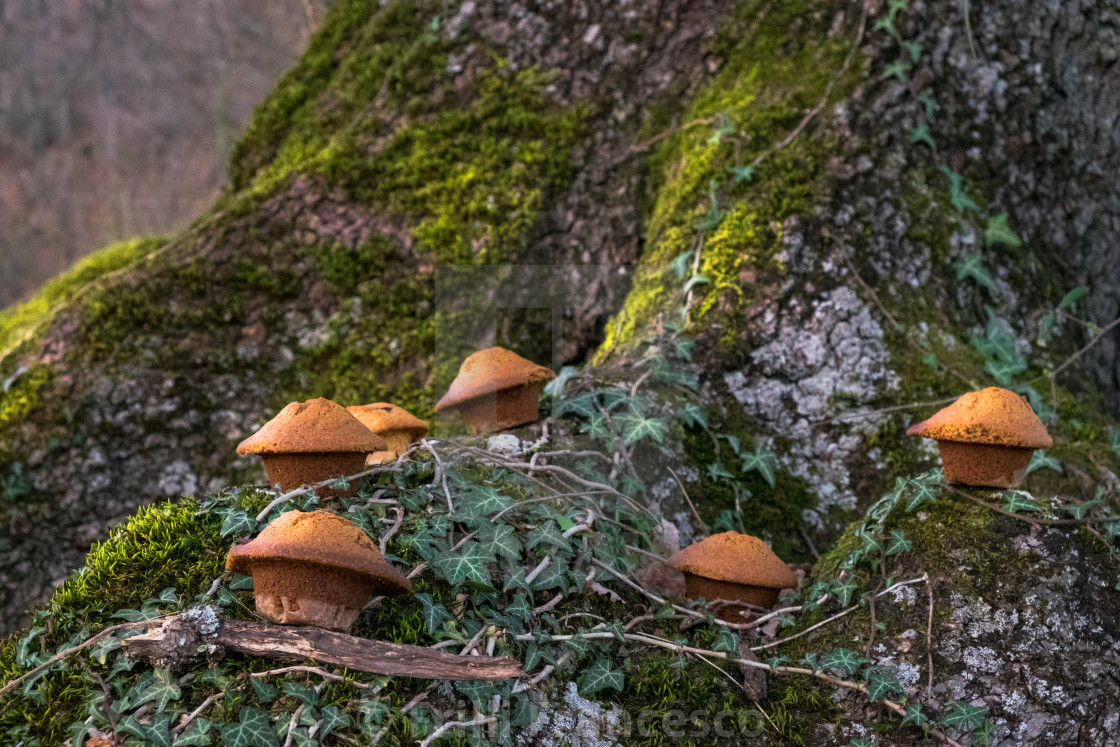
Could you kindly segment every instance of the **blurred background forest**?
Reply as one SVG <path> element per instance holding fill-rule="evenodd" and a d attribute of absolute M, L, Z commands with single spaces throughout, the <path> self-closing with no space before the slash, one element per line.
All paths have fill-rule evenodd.
<path fill-rule="evenodd" d="M 0 309 L 28 296 L 43 282 L 89 252 L 126 237 L 171 233 L 184 227 L 212 203 L 227 174 L 228 155 L 253 111 L 280 75 L 296 61 L 325 12 L 327 0 L 211 0 L 184 2 L 169 0 L 0 0 Z"/>

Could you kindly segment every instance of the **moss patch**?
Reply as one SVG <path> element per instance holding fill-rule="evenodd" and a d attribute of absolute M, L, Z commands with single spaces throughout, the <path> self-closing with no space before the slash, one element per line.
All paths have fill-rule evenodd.
<path fill-rule="evenodd" d="M 720 29 L 713 52 L 724 61 L 719 73 L 682 116 L 683 123 L 712 119 L 713 127 L 693 127 L 668 137 L 653 159 L 658 186 L 646 230 L 648 244 L 625 307 L 607 327 L 607 337 L 597 357 L 601 360 L 635 343 L 658 315 L 669 314 L 680 299 L 682 282 L 668 266 L 677 256 L 696 248 L 696 223 L 711 209 L 710 187 L 727 196 L 722 221 L 706 235 L 698 270 L 711 281 L 697 290 L 701 301 L 693 310 L 693 320 L 720 311 L 704 321 L 708 327 L 724 323 L 727 340 L 734 338 L 734 313 L 768 277 L 780 277 L 782 269 L 774 257 L 782 242 L 777 225 L 788 216 L 808 211 L 824 191 L 825 162 L 834 145 L 830 137 L 811 131 L 800 134 L 789 146 L 767 157 L 747 180 L 737 184 L 731 170 L 735 164 L 733 144 L 711 142 L 713 128 L 720 121 L 733 122 L 741 142 L 740 164 L 746 166 L 755 156 L 784 139 L 819 100 L 842 65 L 849 41 L 827 38 L 827 26 L 810 20 L 809 4 L 791 1 L 760 14 L 760 3 L 744 3 Z M 853 64 L 849 74 L 834 87 L 832 98 L 841 99 L 856 87 L 859 64 Z"/>
<path fill-rule="evenodd" d="M 70 269 L 49 281 L 28 301 L 0 311 L 0 359 L 5 358 L 10 350 L 33 334 L 51 315 L 58 307 L 73 298 L 90 283 L 107 274 L 125 267 L 156 250 L 166 242 L 157 236 L 130 240 L 113 244 L 80 260 Z"/>

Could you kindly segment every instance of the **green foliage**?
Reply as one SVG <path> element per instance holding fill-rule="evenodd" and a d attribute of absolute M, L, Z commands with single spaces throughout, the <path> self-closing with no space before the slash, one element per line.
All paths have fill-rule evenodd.
<path fill-rule="evenodd" d="M 970 278 L 989 290 L 995 290 L 995 282 L 984 266 L 982 256 L 979 252 L 971 255 L 966 255 L 960 260 L 953 263 L 957 279 L 961 280 Z"/>
<path fill-rule="evenodd" d="M 1022 245 L 1022 241 L 1018 235 L 1008 227 L 1008 214 L 1005 212 L 989 218 L 984 233 L 984 241 L 985 245 L 1000 243 L 1013 247 L 1018 247 Z"/>
<path fill-rule="evenodd" d="M 605 689 L 611 689 L 622 692 L 625 684 L 625 678 L 622 671 L 614 667 L 610 659 L 606 658 L 600 658 L 584 671 L 579 680 L 579 690 L 584 695 L 590 695 Z"/>
<path fill-rule="evenodd" d="M 220 736 L 227 747 L 279 747 L 279 741 L 276 734 L 269 721 L 267 713 L 255 708 L 247 706 L 240 710 L 238 722 L 223 726 Z"/>
<path fill-rule="evenodd" d="M 49 320 L 62 306 L 76 297 L 99 278 L 132 264 L 155 251 L 165 243 L 165 239 L 157 237 L 130 240 L 117 243 L 84 257 L 63 273 L 46 283 L 28 301 L 0 311 L 0 360 L 23 340 L 36 333 L 44 322 Z"/>

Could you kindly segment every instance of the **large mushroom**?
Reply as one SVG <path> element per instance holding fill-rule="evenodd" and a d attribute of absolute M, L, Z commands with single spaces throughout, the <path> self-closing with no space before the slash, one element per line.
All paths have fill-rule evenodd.
<path fill-rule="evenodd" d="M 385 439 L 388 445 L 388 450 L 373 452 L 367 457 L 366 464 L 378 464 L 391 461 L 408 449 L 411 444 L 424 437 L 428 431 L 428 423 L 414 416 L 403 408 L 390 403 L 375 403 L 359 406 L 351 406 L 346 409 L 370 430 Z"/>
<path fill-rule="evenodd" d="M 1016 488 L 1025 477 L 1034 449 L 1051 447 L 1053 441 L 1025 398 L 1006 389 L 992 387 L 964 394 L 957 401 L 907 430 L 907 435 L 928 437 L 937 441 L 946 479 L 952 482 L 985 487 Z"/>
<path fill-rule="evenodd" d="M 327 399 L 320 398 L 302 402 L 290 403 L 253 435 L 243 441 L 237 448 L 237 454 L 256 454 L 261 457 L 271 484 L 279 484 L 284 491 L 363 471 L 367 454 L 388 449 L 386 441 L 366 427 L 342 407 Z M 358 487 L 353 484 L 348 490 L 319 489 L 318 494 L 323 498 L 352 495 Z"/>
<path fill-rule="evenodd" d="M 285 513 L 271 523 L 251 542 L 231 547 L 226 562 L 226 569 L 253 577 L 255 604 L 258 612 L 271 621 L 284 624 L 316 626 L 346 632 L 351 627 L 371 595 L 390 595 L 410 592 L 411 585 L 407 578 L 387 562 L 369 537 L 349 520 L 324 510 L 308 512 L 294 510 Z"/>
<path fill-rule="evenodd" d="M 729 531 L 716 534 L 682 549 L 671 557 L 668 563 L 683 572 L 685 578 L 686 596 L 690 599 L 737 601 L 765 609 L 774 606 L 782 589 L 797 587 L 797 577 L 783 561 L 760 539 L 749 535 Z"/>
<path fill-rule="evenodd" d="M 436 405 L 436 410 L 453 409 L 460 412 L 472 433 L 476 435 L 502 430 L 535 421 L 538 416 L 540 394 L 545 384 L 556 376 L 550 369 L 533 363 L 510 351 L 499 347 L 493 347 L 472 354 L 462 364 L 458 374 L 446 393 Z"/>

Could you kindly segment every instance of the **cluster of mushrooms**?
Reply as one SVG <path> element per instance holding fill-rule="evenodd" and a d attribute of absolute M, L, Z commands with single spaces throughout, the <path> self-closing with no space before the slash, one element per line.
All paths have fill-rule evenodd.
<path fill-rule="evenodd" d="M 234 546 L 227 556 L 226 570 L 253 576 L 256 611 L 273 622 L 348 631 L 371 597 L 408 593 L 412 589 L 408 579 L 388 563 L 368 536 L 350 521 L 327 510 L 304 512 L 293 509 L 272 522 L 252 541 Z M 345 408 L 323 398 L 291 403 L 237 448 L 238 453 L 260 455 L 271 482 L 286 491 L 360 472 L 364 466 L 394 460 L 428 432 L 428 424 L 394 404 L 380 403 Z M 1034 449 L 1051 447 L 1052 440 L 1024 397 L 1004 389 L 990 388 L 963 395 L 954 403 L 906 432 L 938 441 L 946 477 L 950 482 L 1003 488 L 1018 487 L 1025 475 Z M 737 532 L 723 532 L 691 545 L 674 554 L 667 563 L 684 573 L 686 597 L 711 601 L 715 607 L 736 603 L 754 610 L 772 608 L 782 590 L 797 587 L 797 577 L 762 539 Z M 553 375 L 552 371 L 496 346 L 469 356 L 436 410 L 458 410 L 473 434 L 484 434 L 537 420 L 540 392 Z M 354 489 L 319 488 L 322 498 L 351 494 Z"/>
<path fill-rule="evenodd" d="M 256 610 L 265 618 L 281 624 L 310 625 L 347 632 L 371 597 L 410 592 L 409 580 L 389 564 L 366 534 L 349 520 L 323 509 L 309 512 L 289 511 L 274 521 L 252 541 L 234 546 L 227 555 L 226 570 L 253 576 Z M 237 447 L 237 453 L 261 457 L 270 483 L 288 491 L 361 472 L 364 466 L 393 461 L 428 433 L 428 424 L 395 404 L 377 403 L 345 408 L 325 398 L 289 403 L 271 420 Z M 458 411 L 473 434 L 484 434 L 536 421 L 539 411 L 539 399 L 545 384 L 554 377 L 553 371 L 495 346 L 470 355 L 435 410 Z M 323 498 L 352 495 L 357 485 L 344 488 L 319 487 L 316 492 Z"/>

